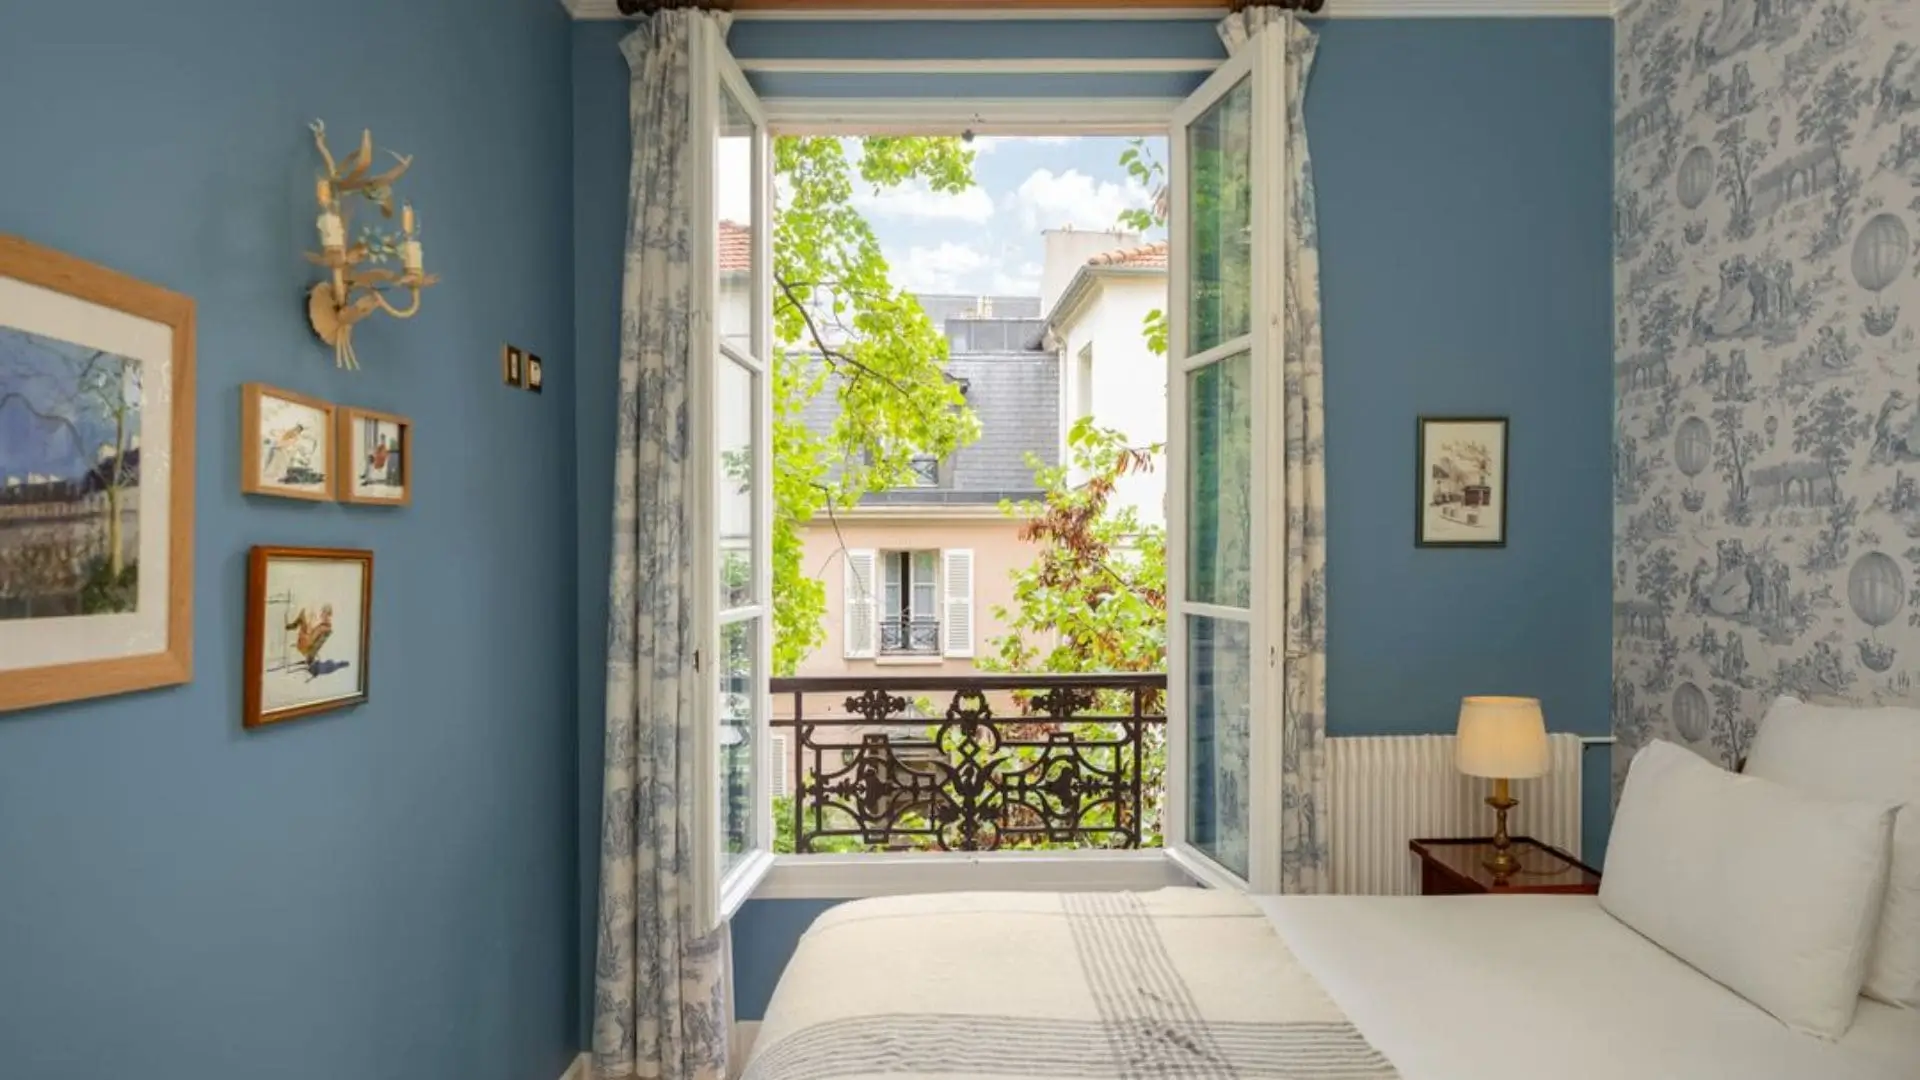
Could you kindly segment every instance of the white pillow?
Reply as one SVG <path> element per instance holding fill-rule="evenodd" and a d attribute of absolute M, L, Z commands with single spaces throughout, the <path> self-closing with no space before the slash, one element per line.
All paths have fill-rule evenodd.
<path fill-rule="evenodd" d="M 1777 699 L 1761 724 L 1744 771 L 1824 798 L 1883 800 L 1903 805 L 1895 821 L 1887 891 L 1863 992 L 1890 1005 L 1920 1006 L 1920 709 L 1836 707 L 1810 704 L 1785 696 Z"/>
<path fill-rule="evenodd" d="M 1655 740 L 1635 755 L 1614 821 L 1599 896 L 1600 904 L 1617 919 L 1795 1029 L 1834 1039 L 1847 1032 L 1857 1003 L 1884 894 L 1894 807 L 1880 804 L 1831 802 L 1770 781 L 1729 773 L 1672 744 Z"/>

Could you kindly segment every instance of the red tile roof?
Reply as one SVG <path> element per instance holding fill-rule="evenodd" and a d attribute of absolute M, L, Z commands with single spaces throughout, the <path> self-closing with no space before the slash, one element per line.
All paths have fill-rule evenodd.
<path fill-rule="evenodd" d="M 723 273 L 747 271 L 751 268 L 752 231 L 749 225 L 723 220 L 719 224 L 719 268 Z"/>
<path fill-rule="evenodd" d="M 1091 267 L 1123 267 L 1157 269 L 1166 269 L 1168 261 L 1168 243 L 1163 240 L 1135 247 L 1123 248 L 1097 254 L 1088 259 L 1087 265 Z"/>

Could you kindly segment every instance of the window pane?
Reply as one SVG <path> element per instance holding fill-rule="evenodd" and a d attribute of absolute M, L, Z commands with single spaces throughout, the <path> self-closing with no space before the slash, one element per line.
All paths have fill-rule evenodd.
<path fill-rule="evenodd" d="M 721 625 L 719 736 L 721 780 L 720 790 L 724 871 L 730 871 L 753 846 L 756 708 L 757 704 L 756 643 L 761 623 L 757 617 Z"/>
<path fill-rule="evenodd" d="M 1243 878 L 1249 876 L 1250 704 L 1251 698 L 1251 632 L 1247 623 L 1190 615 L 1187 619 L 1189 746 L 1189 837 L 1194 846 Z"/>
<path fill-rule="evenodd" d="M 1253 102 L 1250 80 L 1243 79 L 1188 128 L 1190 250 L 1188 255 L 1189 309 L 1189 356 L 1251 331 L 1251 198 Z"/>
<path fill-rule="evenodd" d="M 716 505 L 720 550 L 720 608 L 724 611 L 755 602 L 754 574 L 756 458 L 754 440 L 756 373 L 723 355 L 720 359 L 717 392 L 719 467 Z"/>
<path fill-rule="evenodd" d="M 745 355 L 756 355 L 752 340 L 754 260 L 758 254 L 757 233 L 764 225 L 755 219 L 752 194 L 755 177 L 753 157 L 754 127 L 750 116 L 724 84 L 721 88 L 721 110 L 715 174 L 720 284 L 717 326 L 721 339 Z"/>
<path fill-rule="evenodd" d="M 909 463 L 911 487 L 939 487 L 939 458 L 932 455 L 918 454 L 911 457 Z"/>
<path fill-rule="evenodd" d="M 882 617 L 893 617 L 903 610 L 903 598 L 905 586 L 902 575 L 903 567 L 903 557 L 900 553 L 888 552 L 883 555 L 885 580 Z"/>
<path fill-rule="evenodd" d="M 1241 353 L 1188 373 L 1188 429 L 1189 433 L 1187 531 L 1188 553 L 1187 592 L 1191 601 L 1245 609 L 1251 607 L 1252 377 L 1250 354 Z"/>

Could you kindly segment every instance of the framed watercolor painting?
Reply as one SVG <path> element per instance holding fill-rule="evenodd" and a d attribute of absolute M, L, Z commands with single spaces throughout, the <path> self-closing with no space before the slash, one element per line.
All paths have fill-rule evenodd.
<path fill-rule="evenodd" d="M 409 505 L 411 500 L 411 469 L 412 435 L 410 421 L 400 416 L 347 406 L 338 409 L 339 497 L 342 502 L 372 505 Z"/>
<path fill-rule="evenodd" d="M 0 234 L 0 711 L 186 683 L 191 678 L 195 307 L 190 298 L 64 254 Z"/>
<path fill-rule="evenodd" d="M 1507 508 L 1508 419 L 1499 417 L 1420 417 L 1417 425 L 1416 544 L 1422 547 L 1502 547 L 1506 544 Z"/>
<path fill-rule="evenodd" d="M 257 546 L 250 550 L 249 567 L 243 723 L 250 728 L 347 707 L 368 700 L 373 567 L 373 552 L 363 550 Z"/>
<path fill-rule="evenodd" d="M 242 387 L 242 493 L 330 502 L 335 496 L 335 408 L 331 403 L 256 383 L 248 383 Z"/>

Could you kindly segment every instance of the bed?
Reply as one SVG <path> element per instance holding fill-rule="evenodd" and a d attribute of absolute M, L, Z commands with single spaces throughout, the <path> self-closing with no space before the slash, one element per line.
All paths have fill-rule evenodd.
<path fill-rule="evenodd" d="M 859 1077 L 1284 1077 L 1290 1080 L 1642 1080 L 1738 1077 L 1742 1080 L 1913 1080 L 1920 1075 L 1920 1015 L 1863 999 L 1848 1035 L 1834 1043 L 1795 1033 L 1616 921 L 1591 897 L 1248 897 L 1193 888 L 1137 894 L 967 893 L 861 900 L 828 911 L 803 938 L 760 1027 L 742 1080 L 847 1080 Z"/>

